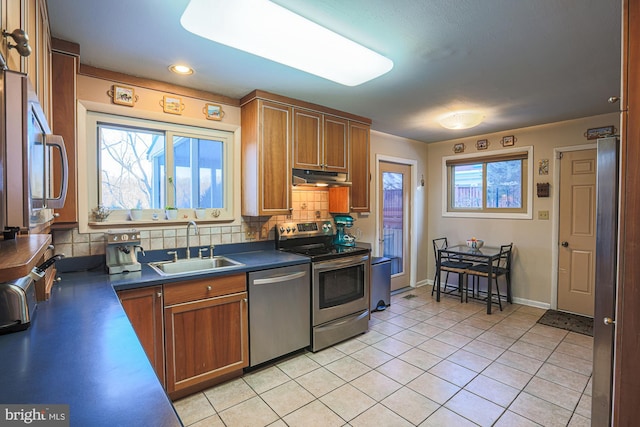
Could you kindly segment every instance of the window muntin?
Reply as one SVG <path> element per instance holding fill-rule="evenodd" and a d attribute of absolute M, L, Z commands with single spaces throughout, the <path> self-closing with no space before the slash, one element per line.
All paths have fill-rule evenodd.
<path fill-rule="evenodd" d="M 126 211 L 133 208 L 152 209 L 163 209 L 168 206 L 180 208 L 214 208 L 217 214 L 211 217 L 221 220 L 233 219 L 233 133 L 222 131 L 134 118 L 130 118 L 87 111 L 87 130 L 94 129 L 94 142 L 89 141 L 89 156 L 93 152 L 99 162 L 95 180 L 90 178 L 97 191 L 88 195 L 89 206 L 101 204 L 114 211 Z M 114 214 L 108 220 L 121 221 L 121 215 Z"/>
<path fill-rule="evenodd" d="M 515 150 L 500 150 L 492 154 L 453 156 L 443 158 L 444 186 L 443 190 L 445 195 L 443 210 L 443 216 L 482 217 L 509 218 L 531 218 L 531 201 L 529 188 L 532 180 L 530 175 L 532 158 L 532 147 Z"/>

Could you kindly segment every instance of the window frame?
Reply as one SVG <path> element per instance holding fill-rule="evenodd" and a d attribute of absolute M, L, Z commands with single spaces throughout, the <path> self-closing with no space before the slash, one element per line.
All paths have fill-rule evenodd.
<path fill-rule="evenodd" d="M 167 140 L 175 135 L 222 141 L 224 161 L 223 167 L 224 191 L 223 198 L 225 207 L 217 209 L 210 208 L 207 210 L 216 211 L 217 216 L 208 215 L 206 222 L 227 222 L 235 220 L 235 177 L 236 173 L 235 156 L 235 143 L 237 136 L 235 132 L 231 130 L 210 128 L 189 123 L 182 124 L 169 121 L 163 121 L 155 117 L 122 116 L 109 111 L 87 108 L 83 113 L 83 122 L 86 138 L 84 149 L 86 154 L 87 163 L 96 165 L 95 167 L 87 166 L 86 173 L 87 182 L 84 187 L 86 204 L 88 211 L 98 205 L 100 188 L 99 169 L 100 159 L 98 133 L 98 122 L 118 126 L 162 132 Z M 164 207 L 159 209 L 144 209 L 143 221 L 136 221 L 136 225 L 166 225 L 167 221 L 163 221 L 164 217 Z M 129 209 L 112 210 L 111 215 L 101 224 L 106 225 L 116 224 L 120 225 L 129 223 Z M 167 161 L 169 156 L 173 157 L 173 146 L 169 144 L 169 149 L 166 153 Z M 173 195 L 166 195 L 168 204 L 172 204 Z M 158 214 L 159 220 L 153 220 L 153 213 Z M 88 227 L 96 226 L 89 218 Z M 195 211 L 196 208 L 185 208 L 181 210 Z"/>
<path fill-rule="evenodd" d="M 509 149 L 495 150 L 488 152 L 447 156 L 442 156 L 442 217 L 477 218 L 512 219 L 533 219 L 533 146 L 527 146 Z M 520 153 L 526 153 L 526 160 L 522 159 L 526 166 L 526 173 L 523 174 L 522 199 L 526 206 L 520 211 L 516 212 L 512 209 L 506 208 L 503 211 L 501 208 L 477 209 L 471 210 L 453 209 L 450 204 L 451 184 L 451 176 L 450 167 L 446 164 L 453 162 L 460 164 L 463 163 L 474 163 L 474 159 L 478 159 L 478 163 L 487 163 L 492 161 L 492 158 L 499 161 L 500 159 L 516 155 Z M 487 193 L 486 182 L 486 170 L 483 174 L 483 206 L 485 205 Z"/>

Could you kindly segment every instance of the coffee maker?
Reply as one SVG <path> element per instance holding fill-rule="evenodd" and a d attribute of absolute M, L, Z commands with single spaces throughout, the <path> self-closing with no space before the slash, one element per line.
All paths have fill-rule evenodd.
<path fill-rule="evenodd" d="M 114 274 L 126 272 L 133 272 L 141 270 L 141 265 L 137 260 L 137 252 L 140 251 L 144 256 L 144 250 L 140 245 L 140 233 L 136 230 L 130 230 L 128 231 L 111 231 L 106 233 L 107 240 L 106 249 L 106 261 L 107 269 L 109 274 Z"/>
<path fill-rule="evenodd" d="M 347 246 L 351 247 L 355 245 L 355 237 L 351 234 L 345 231 L 353 226 L 354 218 L 349 215 L 335 215 L 334 220 L 336 227 L 336 234 L 334 240 L 334 245 Z"/>

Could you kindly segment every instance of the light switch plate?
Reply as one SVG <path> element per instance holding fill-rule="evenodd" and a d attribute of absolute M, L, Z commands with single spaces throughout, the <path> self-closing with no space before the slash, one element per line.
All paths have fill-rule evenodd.
<path fill-rule="evenodd" d="M 538 219 L 541 220 L 548 220 L 549 218 L 549 211 L 547 210 L 543 210 L 545 211 L 538 211 Z"/>

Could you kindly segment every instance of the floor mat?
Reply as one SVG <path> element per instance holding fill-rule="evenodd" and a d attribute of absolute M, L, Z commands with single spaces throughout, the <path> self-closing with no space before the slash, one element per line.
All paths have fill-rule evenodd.
<path fill-rule="evenodd" d="M 552 310 L 547 310 L 536 323 L 538 323 L 586 335 L 593 336 L 593 319 L 588 317 Z"/>

